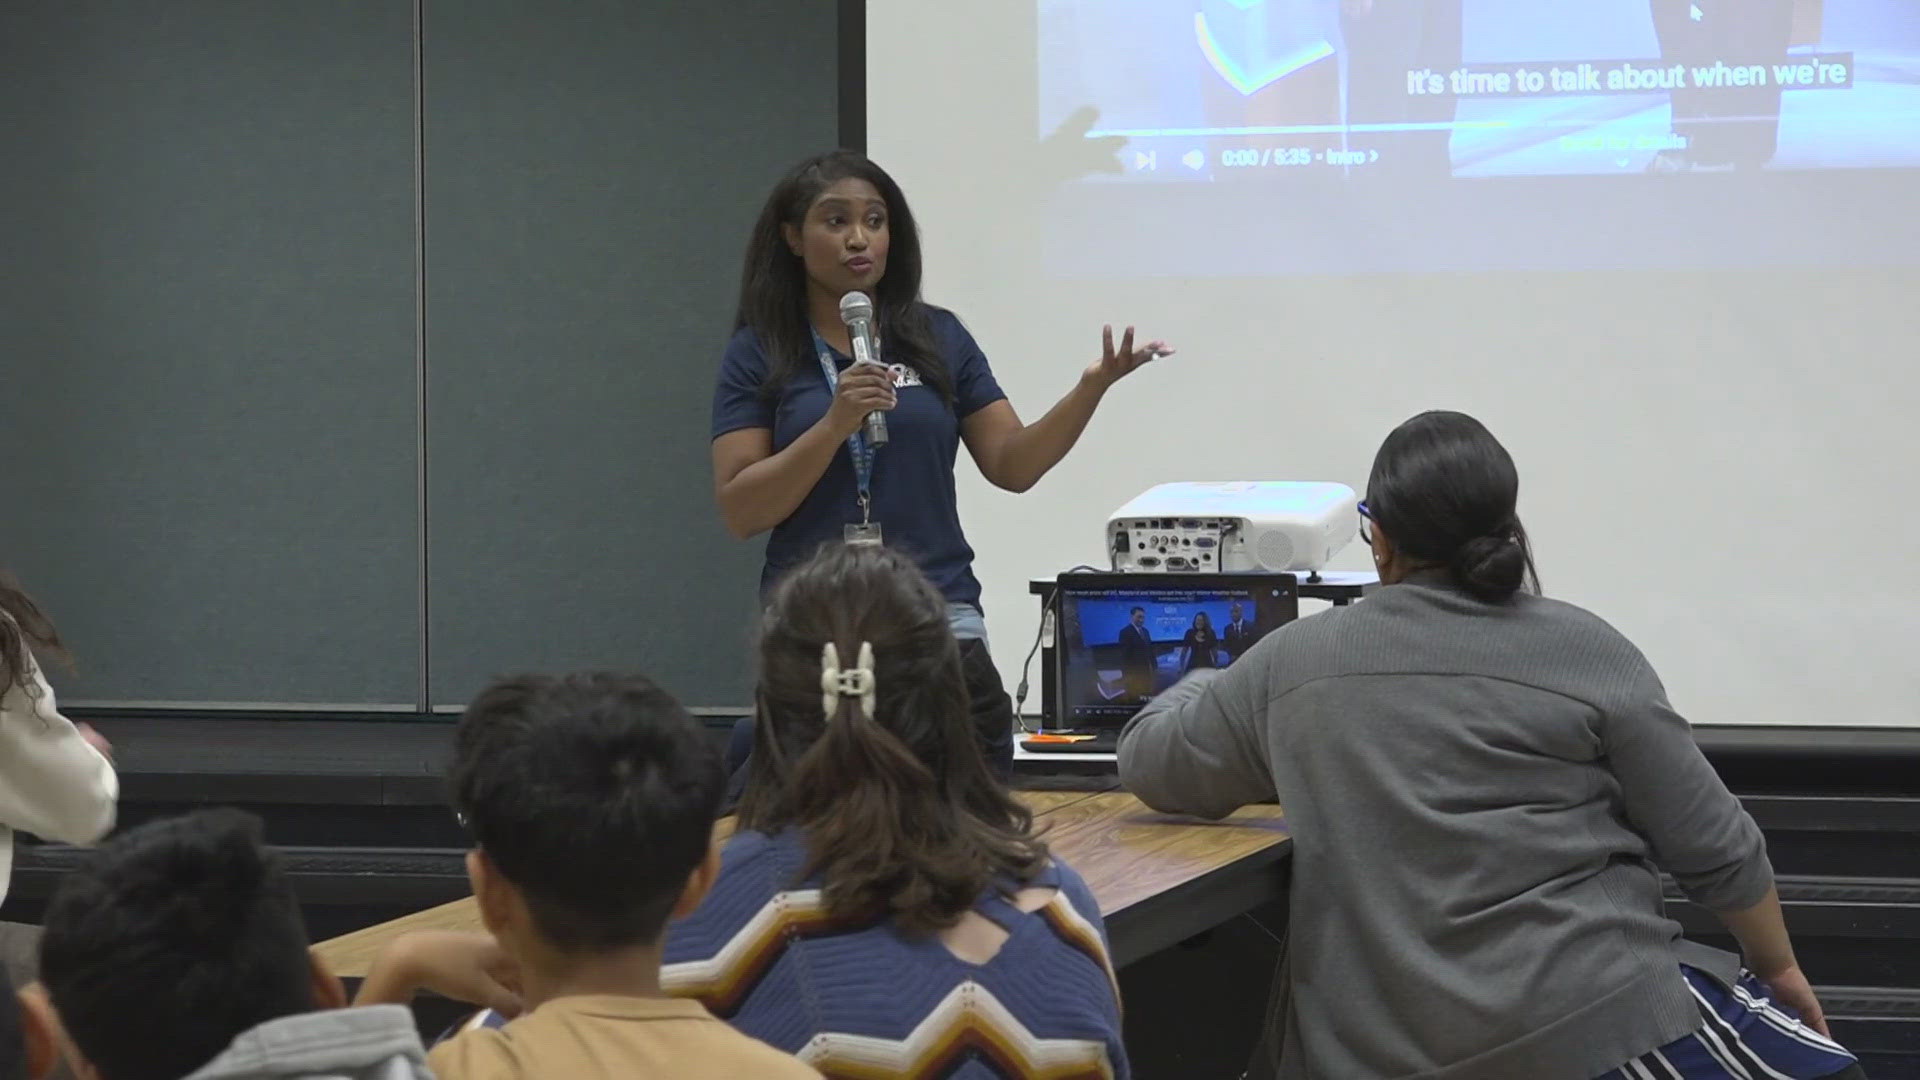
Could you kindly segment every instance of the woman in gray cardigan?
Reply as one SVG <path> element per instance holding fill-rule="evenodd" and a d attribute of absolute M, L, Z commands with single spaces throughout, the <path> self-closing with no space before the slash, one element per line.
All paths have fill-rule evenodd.
<path fill-rule="evenodd" d="M 1702 756 L 1644 656 L 1608 624 L 1578 607 L 1538 597 L 1530 550 L 1515 511 L 1518 482 L 1511 456 L 1480 423 L 1459 413 L 1426 413 L 1395 429 L 1377 455 L 1362 511 L 1384 588 L 1362 603 L 1300 620 L 1269 635 L 1225 671 L 1197 673 L 1154 700 L 1122 733 L 1118 756 L 1124 784 L 1153 808 L 1212 817 L 1277 797 L 1295 836 L 1289 946 L 1258 1074 L 1293 1080 L 1554 1080 L 1858 1076 L 1852 1057 L 1828 1038 L 1817 1000 L 1793 956 L 1761 833 Z M 1671 873 L 1693 901 L 1719 914 L 1741 945 L 1745 960 L 1687 943 L 1663 912 L 1659 868 Z"/>

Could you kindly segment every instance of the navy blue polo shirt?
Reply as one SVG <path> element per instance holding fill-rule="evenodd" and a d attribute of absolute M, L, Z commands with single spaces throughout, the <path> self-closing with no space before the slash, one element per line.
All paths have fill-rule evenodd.
<path fill-rule="evenodd" d="M 972 570 L 973 554 L 959 522 L 954 472 L 962 419 L 1005 396 L 976 342 L 951 311 L 927 307 L 935 346 L 951 373 L 956 395 L 952 405 L 908 367 L 895 366 L 896 408 L 887 415 L 889 442 L 876 451 L 871 484 L 873 520 L 881 526 L 884 544 L 910 555 L 951 603 L 979 604 L 981 587 Z M 760 393 L 768 371 L 767 359 L 750 329 L 743 328 L 730 340 L 721 363 L 712 409 L 712 437 L 753 427 L 770 429 L 775 453 L 787 446 L 825 416 L 833 398 L 816 358 L 810 358 L 774 399 Z M 844 526 L 860 521 L 855 474 L 845 445 L 797 509 L 770 532 L 761 587 L 767 590 L 784 570 L 810 556 L 823 542 L 844 540 Z M 835 350 L 835 362 L 842 371 L 853 361 Z"/>

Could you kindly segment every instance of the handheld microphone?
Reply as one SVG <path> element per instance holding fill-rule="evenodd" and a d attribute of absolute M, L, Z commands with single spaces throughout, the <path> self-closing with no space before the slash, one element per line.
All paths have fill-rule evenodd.
<path fill-rule="evenodd" d="M 848 329 L 855 364 L 879 364 L 873 326 L 873 303 L 868 295 L 858 290 L 844 294 L 839 305 L 840 316 Z M 867 415 L 864 422 L 864 436 L 869 446 L 876 447 L 888 443 L 888 432 L 884 413 L 876 410 Z"/>

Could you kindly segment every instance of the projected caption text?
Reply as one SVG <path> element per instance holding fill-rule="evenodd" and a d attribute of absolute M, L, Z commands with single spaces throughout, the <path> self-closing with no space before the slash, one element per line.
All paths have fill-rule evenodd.
<path fill-rule="evenodd" d="M 1811 90 L 1844 90 L 1853 88 L 1854 56 L 1851 52 L 1799 56 L 1755 62 L 1665 63 L 1642 60 L 1606 60 L 1477 64 L 1447 71 L 1420 69 L 1406 71 L 1406 94 L 1417 97 L 1491 98 L 1631 94 L 1680 90 L 1710 91 L 1750 89 Z"/>

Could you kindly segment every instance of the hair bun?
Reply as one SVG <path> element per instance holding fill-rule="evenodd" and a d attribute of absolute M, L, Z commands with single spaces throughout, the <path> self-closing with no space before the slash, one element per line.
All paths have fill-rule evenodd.
<path fill-rule="evenodd" d="M 1480 599 L 1494 601 L 1508 599 L 1520 590 L 1524 582 L 1527 562 L 1525 550 L 1515 533 L 1506 532 L 1474 538 L 1463 545 L 1455 554 L 1449 568 L 1454 579 L 1461 587 Z"/>

